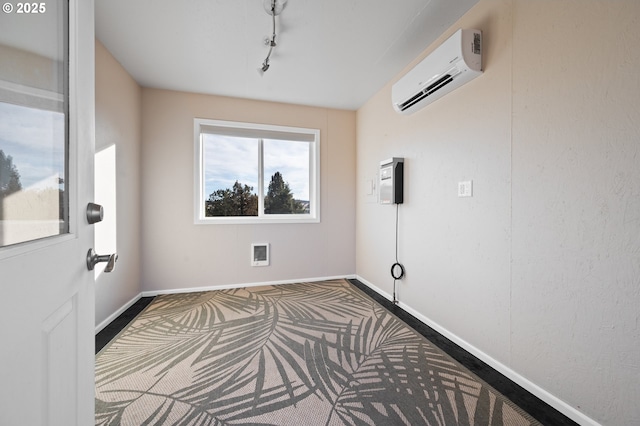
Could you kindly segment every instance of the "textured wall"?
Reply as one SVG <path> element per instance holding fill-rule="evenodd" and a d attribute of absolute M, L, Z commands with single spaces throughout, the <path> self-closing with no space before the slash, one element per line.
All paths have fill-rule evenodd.
<path fill-rule="evenodd" d="M 514 368 L 571 404 L 607 425 L 640 424 L 640 211 L 640 79 L 637 74 L 640 63 L 640 3 L 636 1 L 563 1 L 529 2 L 521 1 L 514 10 L 512 188 L 512 361 Z"/>
<path fill-rule="evenodd" d="M 140 178 L 141 126 L 141 89 L 99 41 L 96 42 L 96 159 L 108 149 L 110 157 L 115 150 L 115 163 L 116 171 L 111 174 L 115 177 L 115 199 L 99 200 L 101 191 L 97 191 L 96 203 L 115 204 L 117 208 L 105 208 L 105 222 L 96 224 L 96 250 L 101 254 L 108 254 L 100 250 L 114 249 L 111 244 L 115 244 L 119 259 L 113 272 L 99 274 L 96 279 L 96 325 L 100 324 L 140 293 L 140 255 L 141 187 Z M 113 229 L 106 230 L 107 243 L 99 239 L 104 227 L 110 227 L 115 224 L 115 235 L 109 235 Z M 96 163 L 97 174 L 104 165 Z M 100 182 L 106 176 L 96 176 L 96 182 Z M 100 270 L 105 268 L 103 263 L 95 267 Z"/>
<path fill-rule="evenodd" d="M 355 182 L 355 112 L 272 103 L 143 88 L 143 237 L 143 290 L 151 291 L 209 287 L 272 281 L 349 275 L 355 273 Z M 321 222 L 317 224 L 194 225 L 193 187 L 194 183 L 193 121 L 195 117 L 213 119 L 292 126 L 320 129 L 321 185 Z M 250 245 L 256 242 L 270 242 L 270 265 L 266 267 L 250 267 Z"/>
<path fill-rule="evenodd" d="M 460 27 L 483 29 L 485 49 L 485 74 L 410 117 L 395 115 L 390 104 L 391 82 L 357 112 L 356 268 L 358 276 L 387 294 L 393 292 L 389 268 L 394 261 L 394 208 L 375 204 L 375 197 L 367 194 L 367 182 L 375 178 L 380 160 L 393 156 L 405 157 L 405 204 L 400 207 L 399 257 L 408 272 L 399 285 L 400 302 L 582 423 L 640 424 L 639 392 L 640 362 L 640 170 L 638 166 L 640 102 L 639 53 L 636 47 L 640 41 L 640 3 L 633 1 L 510 1 L 488 0 L 482 1 L 442 36 L 441 41 Z M 457 198 L 457 182 L 473 179 L 473 198 Z M 413 63 L 419 62 L 437 43 Z"/>

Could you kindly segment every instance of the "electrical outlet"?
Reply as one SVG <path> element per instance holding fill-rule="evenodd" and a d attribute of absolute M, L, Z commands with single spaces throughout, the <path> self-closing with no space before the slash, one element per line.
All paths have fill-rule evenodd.
<path fill-rule="evenodd" d="M 473 193 L 472 186 L 473 188 L 472 181 L 470 180 L 468 181 L 464 181 L 458 182 L 458 197 L 472 197 Z"/>

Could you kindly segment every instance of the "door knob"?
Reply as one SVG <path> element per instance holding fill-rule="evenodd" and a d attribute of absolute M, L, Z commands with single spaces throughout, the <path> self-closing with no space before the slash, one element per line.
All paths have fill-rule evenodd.
<path fill-rule="evenodd" d="M 102 206 L 94 203 L 88 203 L 86 212 L 87 220 L 89 224 L 94 224 L 99 222 L 103 220 L 104 214 L 104 210 Z"/>
<path fill-rule="evenodd" d="M 114 268 L 118 257 L 117 252 L 109 255 L 97 255 L 93 249 L 89 249 L 86 260 L 88 270 L 94 270 L 95 264 L 103 262 L 107 262 L 107 265 L 104 270 L 105 273 L 111 272 Z"/>

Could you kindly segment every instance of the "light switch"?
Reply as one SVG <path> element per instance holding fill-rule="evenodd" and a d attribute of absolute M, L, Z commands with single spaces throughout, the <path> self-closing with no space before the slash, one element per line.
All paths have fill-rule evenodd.
<path fill-rule="evenodd" d="M 473 188 L 472 190 L 473 185 L 471 180 L 467 181 L 464 181 L 458 182 L 458 197 L 472 197 L 473 193 Z"/>
<path fill-rule="evenodd" d="M 366 195 L 373 195 L 374 188 L 373 184 L 374 186 L 373 180 L 368 179 L 367 181 L 366 179 L 365 185 Z"/>

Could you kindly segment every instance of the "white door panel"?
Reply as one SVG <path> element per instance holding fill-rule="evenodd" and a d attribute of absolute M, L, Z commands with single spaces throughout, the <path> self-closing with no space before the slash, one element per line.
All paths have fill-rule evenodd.
<path fill-rule="evenodd" d="M 4 167 L 0 173 L 0 378 L 0 426 L 18 425 L 83 426 L 94 424 L 94 274 L 86 268 L 86 253 L 93 245 L 93 229 L 85 218 L 86 205 L 93 200 L 94 100 L 94 57 L 93 0 L 50 0 L 36 3 L 39 13 L 19 13 L 20 3 L 7 0 L 0 17 L 0 146 Z M 68 27 L 68 40 L 63 34 Z"/>

